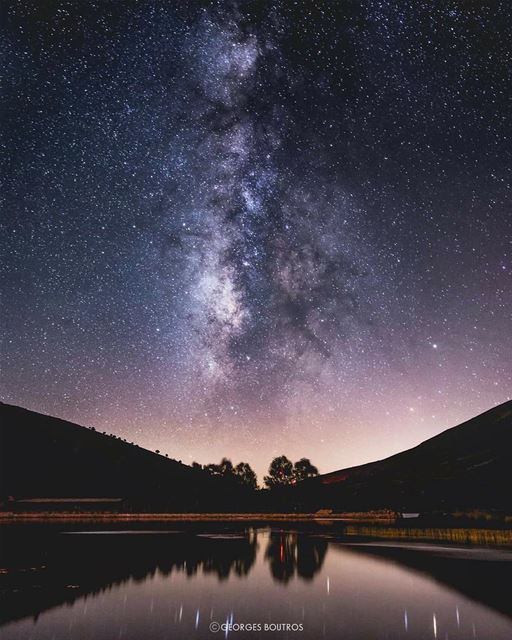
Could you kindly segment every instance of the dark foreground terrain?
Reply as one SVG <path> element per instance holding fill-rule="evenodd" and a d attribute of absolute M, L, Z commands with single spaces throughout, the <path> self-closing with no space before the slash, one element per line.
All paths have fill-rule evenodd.
<path fill-rule="evenodd" d="M 52 511 L 61 510 L 129 512 L 214 513 L 314 513 L 322 510 L 338 512 L 386 509 L 396 513 L 417 512 L 440 515 L 457 511 L 486 510 L 502 518 L 512 513 L 512 401 L 508 401 L 411 449 L 383 460 L 326 474 L 289 486 L 264 491 L 245 488 L 231 478 L 214 476 L 110 435 L 10 405 L 0 404 L 0 503 L 3 511 Z"/>
<path fill-rule="evenodd" d="M 389 507 L 399 511 L 449 511 L 475 508 L 492 509 L 512 513 L 512 496 L 510 490 L 512 483 L 512 400 L 494 408 L 462 424 L 447 430 L 415 447 L 380 461 L 336 471 L 308 481 L 300 488 L 302 502 L 306 504 L 320 504 L 337 509 L 341 504 L 345 510 Z"/>

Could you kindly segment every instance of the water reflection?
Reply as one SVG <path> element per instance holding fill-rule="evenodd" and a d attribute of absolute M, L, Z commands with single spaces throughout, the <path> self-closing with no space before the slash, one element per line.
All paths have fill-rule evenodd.
<path fill-rule="evenodd" d="M 218 533 L 201 534 L 185 531 L 55 531 L 48 527 L 27 527 L 2 528 L 0 542 L 0 624 L 30 615 L 36 618 L 44 610 L 62 603 L 70 604 L 86 594 L 97 594 L 131 580 L 140 584 L 158 573 L 166 577 L 175 572 L 182 572 L 190 578 L 198 574 L 213 575 L 219 580 L 228 580 L 231 575 L 243 576 L 248 574 L 255 561 L 257 545 L 257 532 L 249 531 L 234 535 Z"/>
<path fill-rule="evenodd" d="M 483 603 L 512 618 L 512 599 L 506 586 L 512 578 L 512 552 L 497 549 L 448 547 L 430 544 L 406 544 L 366 543 L 359 545 L 350 545 L 344 548 L 356 553 L 384 558 L 401 566 L 410 568 L 432 577 L 439 582 L 459 591 L 476 601 Z M 455 617 L 459 618 L 458 611 Z"/>
<path fill-rule="evenodd" d="M 369 638 L 490 638 L 500 640 L 512 637 L 512 620 L 474 601 L 478 600 L 504 613 L 512 614 L 505 589 L 511 578 L 512 553 L 503 551 L 448 548 L 423 545 L 346 545 L 336 535 L 328 539 L 318 531 L 211 527 L 149 532 L 60 532 L 51 528 L 30 526 L 19 528 L 0 527 L 0 636 L 9 640 L 43 640 L 47 638 L 153 640 L 170 637 L 191 638 L 216 638 L 209 630 L 210 622 L 300 623 L 305 631 L 252 632 L 232 631 L 231 638 L 339 638 L 359 640 Z M 476 581 L 480 582 L 480 589 L 468 586 Z M 501 580 L 501 590 L 496 588 L 496 579 Z"/>
<path fill-rule="evenodd" d="M 293 576 L 297 575 L 306 580 L 312 580 L 321 568 L 327 551 L 327 541 L 293 532 L 278 531 L 271 532 L 265 554 L 265 558 L 269 561 L 272 575 L 274 579 L 280 582 L 287 583 Z"/>

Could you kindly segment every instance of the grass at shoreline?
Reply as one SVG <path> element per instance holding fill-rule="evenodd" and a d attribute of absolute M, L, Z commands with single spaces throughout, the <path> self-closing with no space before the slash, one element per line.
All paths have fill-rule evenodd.
<path fill-rule="evenodd" d="M 512 530 L 508 529 L 458 528 L 448 527 L 444 528 L 438 527 L 413 528 L 407 527 L 381 527 L 348 525 L 343 532 L 344 536 L 374 539 L 384 539 L 423 542 L 446 542 L 467 545 L 512 545 Z"/>
<path fill-rule="evenodd" d="M 0 512 L 0 522 L 11 521 L 56 521 L 60 520 L 71 521 L 107 521 L 118 522 L 130 521 L 135 522 L 139 521 L 144 522 L 151 521 L 155 522 L 174 521 L 272 521 L 280 520 L 285 521 L 334 521 L 361 520 L 371 522 L 382 519 L 366 515 L 361 518 L 347 514 L 337 514 L 323 515 L 315 513 L 122 513 L 100 512 Z M 392 518 L 385 518 L 386 521 L 393 522 Z"/>
<path fill-rule="evenodd" d="M 370 512 L 344 513 L 324 515 L 317 513 L 123 513 L 95 512 L 83 513 L 73 512 L 0 512 L 0 524 L 59 523 L 63 524 L 82 523 L 88 524 L 149 523 L 181 522 L 185 523 L 202 522 L 244 522 L 256 524 L 265 522 L 300 523 L 317 523 L 322 526 L 339 525 L 339 532 L 343 538 L 374 539 L 387 540 L 444 542 L 467 545 L 512 545 L 512 528 L 490 527 L 476 527 L 472 524 L 462 525 L 451 522 L 444 526 L 427 524 L 423 525 L 419 522 L 407 523 L 389 517 L 389 512 Z"/>

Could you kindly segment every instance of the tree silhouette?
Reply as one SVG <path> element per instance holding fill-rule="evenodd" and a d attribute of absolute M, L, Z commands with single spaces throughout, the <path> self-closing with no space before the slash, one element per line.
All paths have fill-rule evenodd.
<path fill-rule="evenodd" d="M 234 473 L 236 478 L 242 485 L 252 489 L 257 489 L 257 476 L 248 463 L 241 462 L 234 468 Z"/>
<path fill-rule="evenodd" d="M 204 469 L 210 473 L 211 475 L 227 477 L 235 477 L 234 469 L 232 461 L 224 457 L 218 465 L 213 463 L 208 464 L 204 466 Z"/>
<path fill-rule="evenodd" d="M 272 488 L 279 486 L 285 486 L 290 484 L 294 481 L 293 464 L 285 455 L 282 455 L 273 459 L 269 468 L 269 475 L 264 477 L 264 483 L 267 487 Z"/>
<path fill-rule="evenodd" d="M 257 476 L 248 463 L 240 462 L 235 468 L 229 458 L 223 458 L 219 464 L 209 463 L 211 464 L 204 465 L 203 469 L 212 475 L 225 477 L 234 479 L 242 485 L 253 489 L 257 489 Z M 201 465 L 194 463 L 191 465 L 195 468 L 201 468 Z"/>
<path fill-rule="evenodd" d="M 234 477 L 235 473 L 233 464 L 230 459 L 224 458 L 221 460 L 220 467 L 220 474 L 224 477 Z"/>
<path fill-rule="evenodd" d="M 204 465 L 203 469 L 212 475 L 220 475 L 220 465 L 212 463 L 211 463 Z"/>
<path fill-rule="evenodd" d="M 294 480 L 298 482 L 318 475 L 318 469 L 313 465 L 309 459 L 305 458 L 302 458 L 294 464 L 293 472 Z"/>

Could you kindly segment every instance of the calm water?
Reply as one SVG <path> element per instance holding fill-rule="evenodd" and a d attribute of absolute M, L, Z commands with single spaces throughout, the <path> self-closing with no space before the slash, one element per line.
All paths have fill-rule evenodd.
<path fill-rule="evenodd" d="M 210 638 L 395 639 L 468 639 L 509 640 L 512 636 L 512 608 L 509 595 L 512 573 L 512 551 L 435 545 L 394 543 L 351 543 L 330 530 L 232 527 L 198 525 L 164 531 L 61 530 L 27 524 L 24 528 L 0 527 L 0 637 L 7 640 L 116 640 L 149 640 Z M 241 625 L 254 624 L 256 629 L 240 631 Z M 222 626 L 216 633 L 209 630 L 210 624 Z M 275 625 L 291 625 L 280 630 Z"/>

